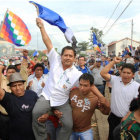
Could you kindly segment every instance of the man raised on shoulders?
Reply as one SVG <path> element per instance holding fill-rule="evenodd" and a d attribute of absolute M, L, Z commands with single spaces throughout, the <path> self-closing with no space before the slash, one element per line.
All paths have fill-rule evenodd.
<path fill-rule="evenodd" d="M 41 32 L 42 38 L 46 47 L 48 50 L 48 58 L 50 65 L 50 69 L 49 73 L 48 78 L 43 89 L 42 94 L 36 104 L 33 111 L 33 128 L 36 139 L 37 140 L 46 140 L 47 138 L 45 123 L 39 123 L 38 118 L 42 115 L 49 112 L 52 108 L 58 110 L 63 113 L 63 117 L 59 120 L 62 122 L 62 127 L 61 127 L 57 137 L 57 140 L 69 140 L 69 138 L 72 132 L 73 123 L 72 116 L 72 112 L 71 108 L 69 104 L 69 95 L 70 91 L 73 87 L 78 86 L 79 82 L 78 80 L 82 73 L 76 69 L 76 68 L 73 64 L 75 60 L 76 53 L 74 49 L 72 47 L 68 46 L 67 46 L 62 49 L 61 56 L 56 52 L 52 45 L 51 41 L 46 32 L 43 24 L 41 20 L 42 19 L 37 18 L 36 22 Z M 95 87 L 93 87 L 93 91 L 98 89 Z M 99 94 L 101 93 L 98 93 L 101 98 L 103 96 Z"/>
<path fill-rule="evenodd" d="M 52 108 L 52 107 L 61 111 L 62 112 L 64 117 L 61 120 L 62 124 L 63 124 L 58 134 L 57 139 L 58 140 L 69 140 L 70 135 L 71 135 L 73 123 L 72 119 L 72 115 L 71 108 L 68 101 L 70 89 L 78 85 L 78 79 L 82 73 L 76 69 L 76 68 L 73 64 L 76 54 L 75 50 L 71 47 L 67 46 L 62 49 L 61 56 L 56 52 L 52 45 L 51 41 L 48 36 L 45 30 L 43 23 L 42 22 L 38 17 L 36 21 L 42 35 L 42 38 L 48 50 L 48 58 L 50 65 L 50 70 L 48 78 L 45 84 L 45 86 L 38 101 L 35 106 L 35 107 L 33 111 L 33 128 L 36 139 L 37 140 L 46 140 L 47 138 L 45 123 L 39 123 L 38 118 L 42 115 L 49 112 Z"/>

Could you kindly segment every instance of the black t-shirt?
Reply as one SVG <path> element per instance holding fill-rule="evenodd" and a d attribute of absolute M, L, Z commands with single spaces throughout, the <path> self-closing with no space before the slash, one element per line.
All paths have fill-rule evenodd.
<path fill-rule="evenodd" d="M 26 90 L 24 96 L 22 96 L 18 97 L 11 93 L 8 93 L 6 92 L 4 97 L 2 101 L 0 103 L 6 110 L 7 111 L 10 118 L 10 140 L 35 140 L 32 129 L 32 111 L 35 104 L 37 100 L 37 95 L 34 91 L 30 90 Z"/>

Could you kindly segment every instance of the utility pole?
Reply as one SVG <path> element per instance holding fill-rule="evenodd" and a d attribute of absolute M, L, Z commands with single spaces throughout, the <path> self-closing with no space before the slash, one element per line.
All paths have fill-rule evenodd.
<path fill-rule="evenodd" d="M 133 44 L 132 45 L 133 40 L 132 42 L 133 38 L 133 20 L 132 18 L 131 27 L 131 48 Z"/>

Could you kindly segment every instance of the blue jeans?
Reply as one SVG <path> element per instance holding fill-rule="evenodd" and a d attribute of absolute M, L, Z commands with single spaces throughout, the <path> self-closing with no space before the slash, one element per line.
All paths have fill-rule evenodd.
<path fill-rule="evenodd" d="M 93 140 L 93 130 L 91 129 L 88 130 L 83 132 L 72 132 L 72 136 L 71 134 L 70 140 L 79 140 L 80 137 L 80 140 Z"/>
<path fill-rule="evenodd" d="M 46 124 L 47 130 L 47 132 L 50 136 L 50 140 L 56 140 L 56 138 L 60 128 L 60 126 L 57 127 L 59 128 L 55 128 L 53 122 L 51 120 L 47 120 Z"/>

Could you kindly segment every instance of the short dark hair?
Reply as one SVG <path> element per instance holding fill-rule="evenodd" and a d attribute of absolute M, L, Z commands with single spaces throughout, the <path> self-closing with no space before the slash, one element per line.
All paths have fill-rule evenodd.
<path fill-rule="evenodd" d="M 13 59 L 9 59 L 9 63 L 11 61 L 13 61 Z"/>
<path fill-rule="evenodd" d="M 78 61 L 80 58 L 84 58 L 85 61 L 85 56 L 82 55 L 78 57 Z"/>
<path fill-rule="evenodd" d="M 41 67 L 43 70 L 43 72 L 45 68 L 41 63 L 37 63 L 34 67 L 33 71 L 35 71 L 37 67 Z"/>
<path fill-rule="evenodd" d="M 70 46 L 67 46 L 63 48 L 61 52 L 61 57 L 63 55 L 65 50 L 72 50 L 74 54 L 74 57 L 76 57 L 76 52 L 74 48 Z"/>
<path fill-rule="evenodd" d="M 15 66 L 16 65 L 9 65 L 6 70 L 6 72 L 10 69 L 14 69 L 16 72 L 17 70 Z"/>
<path fill-rule="evenodd" d="M 81 75 L 79 79 L 79 83 L 81 79 L 86 80 L 90 82 L 90 85 L 93 85 L 94 81 L 94 79 L 92 75 L 87 73 L 85 73 Z"/>
<path fill-rule="evenodd" d="M 130 70 L 134 73 L 135 73 L 135 68 L 133 64 L 129 63 L 126 63 L 122 65 L 121 71 L 125 68 L 131 69 Z"/>

